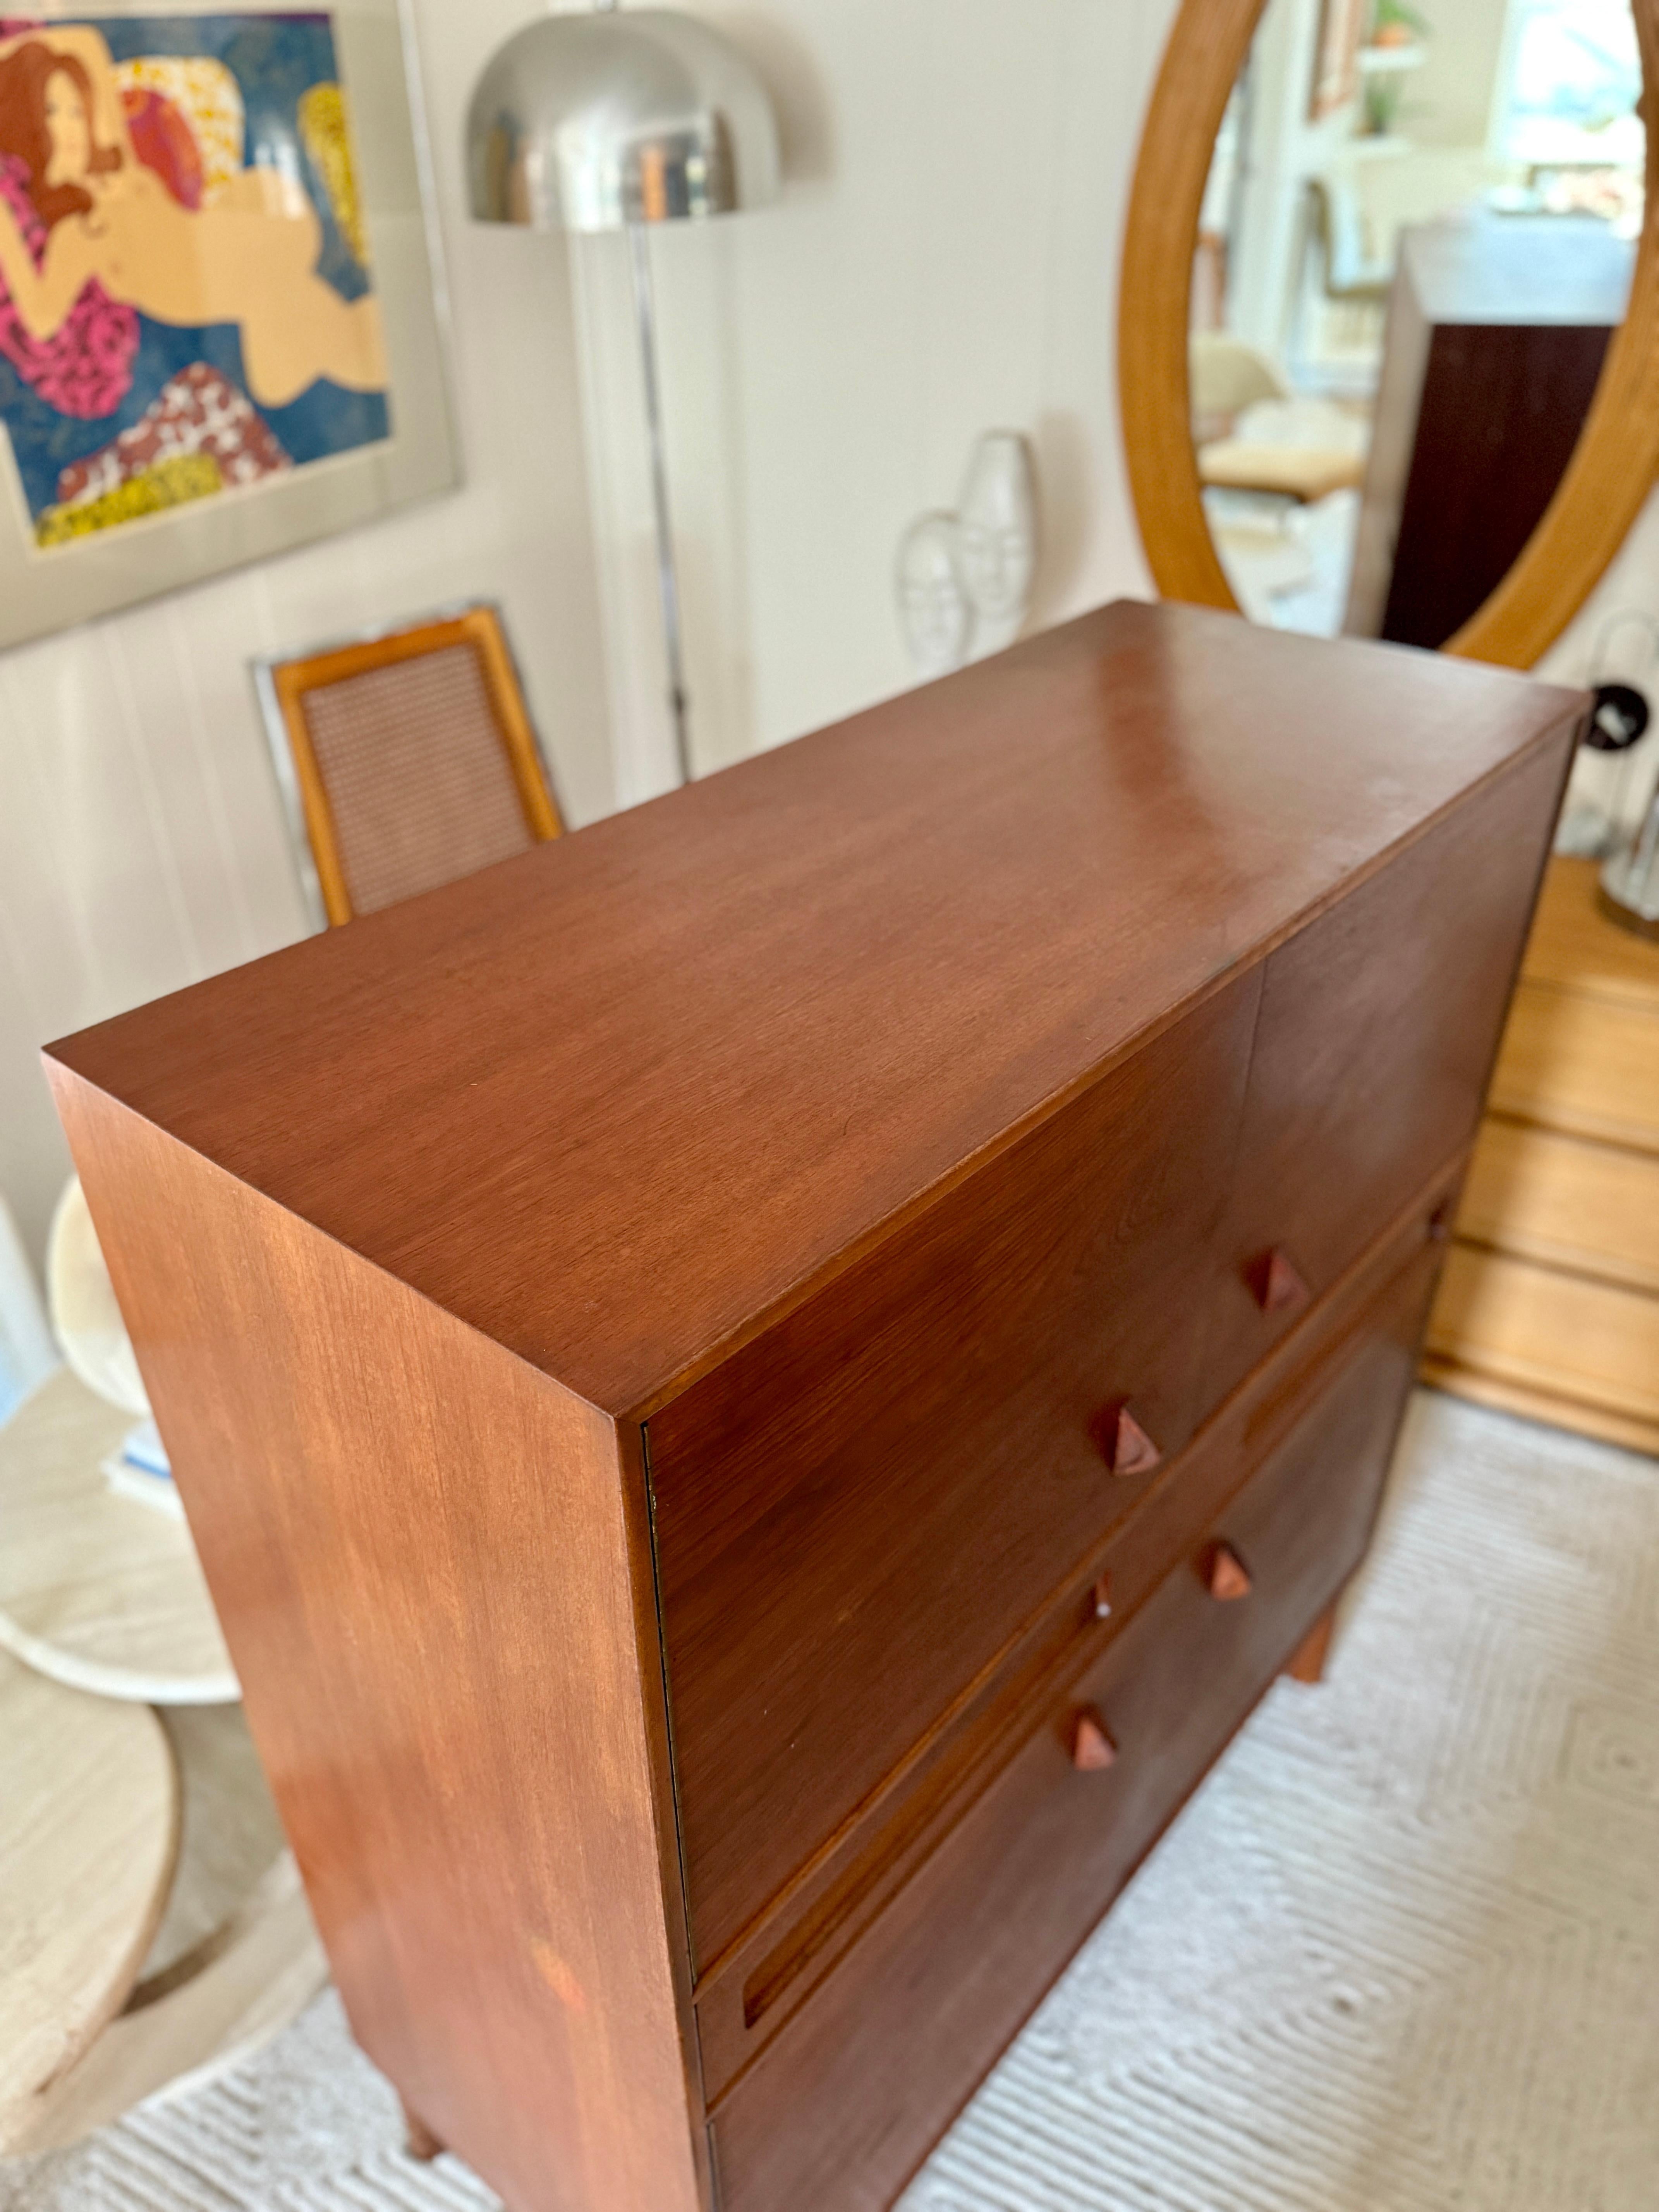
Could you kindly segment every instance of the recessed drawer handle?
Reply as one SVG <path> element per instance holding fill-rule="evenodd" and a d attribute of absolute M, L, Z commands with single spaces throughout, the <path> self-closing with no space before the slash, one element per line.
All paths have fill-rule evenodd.
<path fill-rule="evenodd" d="M 1210 1554 L 1206 1577 L 1206 1586 L 1212 1597 L 1223 1602 L 1237 1601 L 1249 1595 L 1252 1589 L 1251 1577 L 1238 1555 L 1224 1542 L 1215 1544 Z"/>
<path fill-rule="evenodd" d="M 1257 1262 L 1252 1272 L 1252 1288 L 1263 1311 L 1268 1315 L 1297 1310 L 1310 1303 L 1311 1295 L 1306 1282 L 1286 1254 L 1280 1248 L 1273 1248 Z"/>
<path fill-rule="evenodd" d="M 1161 1463 L 1162 1454 L 1125 1403 L 1120 1400 L 1105 1409 L 1093 1425 L 1093 1437 L 1114 1475 L 1127 1477 L 1149 1472 Z"/>
<path fill-rule="evenodd" d="M 1080 1771 L 1101 1771 L 1113 1765 L 1118 1751 L 1098 1714 L 1091 1709 L 1078 1714 L 1073 1725 L 1072 1752 L 1073 1765 Z"/>

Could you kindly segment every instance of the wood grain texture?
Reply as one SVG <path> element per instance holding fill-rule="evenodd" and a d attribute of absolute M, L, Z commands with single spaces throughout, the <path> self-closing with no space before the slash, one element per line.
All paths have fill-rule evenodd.
<path fill-rule="evenodd" d="M 1301 1639 L 1359 1556 L 1372 1522 L 1433 1277 L 1431 1255 L 1408 1272 L 1368 1321 L 1365 1350 L 1303 1417 L 1229 1509 L 1218 1530 L 1258 1563 L 1258 1593 L 1240 1606 L 1214 1606 L 1204 1592 L 1200 1550 L 1176 1567 L 1123 1635 L 1076 1681 L 1056 1691 L 1024 1745 L 874 1928 L 714 2109 L 716 2154 L 726 2212 L 771 2212 L 808 2204 L 818 2212 L 869 2212 L 890 2203 L 956 2109 L 1034 2005 Z M 1079 1705 L 1091 1709 L 1118 1748 L 1108 1771 L 1077 1771 L 1073 1757 Z M 860 2021 L 883 2021 L 880 2040 L 859 2033 Z"/>
<path fill-rule="evenodd" d="M 1530 887 L 1583 702 L 1429 656 L 1273 637 L 1194 610 L 1118 606 L 651 806 L 70 1041 L 52 1066 L 93 1212 L 248 1695 L 248 1710 L 357 2032 L 421 2123 L 526 2212 L 687 2212 L 712 2197 L 706 2112 L 719 2104 L 726 2192 L 744 2206 L 866 2202 L 901 2179 L 1352 1564 L 1411 1355 L 1401 1337 L 1443 1249 L 1431 1231 L 1461 1167 Z M 996 1829 L 1001 1857 L 957 1842 L 1029 1748 L 1097 1798 L 1086 1837 L 1066 1813 Z M 1318 1407 L 1341 1407 L 1282 1519 L 1252 1517 L 1239 1493 L 1305 1443 Z M 1247 1279 L 1252 1258 L 1282 1243 L 1310 1297 L 1266 1314 Z M 1161 1455 L 1115 1480 L 1091 1431 L 1124 1407 Z M 1109 1773 L 1070 1767 L 1071 1721 L 1093 1705 L 1121 1754 Z M 1251 1593 L 1217 1605 L 1202 1577 L 1217 1542 L 1249 1564 Z M 1049 1905 L 1018 1902 L 1047 1866 Z"/>
<path fill-rule="evenodd" d="M 54 2083 L 70 2071 L 131 1990 L 163 1911 L 179 1847 L 179 1792 L 172 1753 L 156 1716 L 148 1707 L 103 1699 L 62 1686 L 0 1653 L 0 2153 L 19 2150 Z"/>
<path fill-rule="evenodd" d="M 1242 1103 L 1257 994 L 1253 975 L 1200 1007 L 653 1417 L 648 1426 L 653 1511 L 683 1843 L 696 1960 L 705 1967 L 890 1770 L 1075 1564 L 1143 1494 L 1157 1455 L 1112 1480 L 1090 1430 L 1100 1400 L 1127 1395 L 1170 1454 L 1181 1449 L 1213 1401 L 1201 1369 L 1204 1314 L 1225 1289 L 1213 1250 Z"/>
<path fill-rule="evenodd" d="M 1457 1243 L 1450 1249 L 1429 1340 L 1431 1351 L 1440 1358 L 1512 1384 L 1547 1393 L 1559 1401 L 1598 1404 L 1632 1422 L 1659 1424 L 1659 1298 L 1609 1283 Z"/>
<path fill-rule="evenodd" d="M 1659 1405 L 1651 1385 L 1659 1334 L 1659 948 L 1613 925 L 1597 908 L 1595 864 L 1559 858 L 1551 862 L 1493 1079 L 1488 1112 L 1457 1224 L 1458 1242 L 1431 1328 L 1431 1376 L 1445 1388 L 1475 1400 L 1650 1451 L 1659 1448 Z"/>
<path fill-rule="evenodd" d="M 1263 1338 L 1286 1324 L 1287 1313 L 1265 1313 L 1249 1285 L 1263 1248 L 1282 1244 L 1316 1295 L 1349 1265 L 1378 1220 L 1394 1214 L 1437 1164 L 1472 1139 L 1527 931 L 1568 756 L 1537 754 L 1482 791 L 1428 836 L 1270 957 L 1267 967 L 1227 1237 L 1233 1295 L 1220 1316 L 1209 1362 L 1216 1380 L 1234 1382 L 1260 1358 Z"/>
<path fill-rule="evenodd" d="M 1143 128 L 1123 246 L 1119 295 L 1118 380 L 1129 483 L 1147 559 L 1159 592 L 1168 599 L 1235 611 L 1237 605 L 1206 520 L 1192 420 L 1189 364 L 1192 265 L 1201 208 L 1217 136 L 1266 0 L 1186 0 L 1172 27 Z"/>
<path fill-rule="evenodd" d="M 1459 1234 L 1468 1243 L 1503 1249 L 1519 1258 L 1610 1280 L 1659 1297 L 1659 1154 L 1595 1142 L 1488 1115 L 1483 1125 L 1457 1220 Z"/>
<path fill-rule="evenodd" d="M 715 2100 L 870 1925 L 1007 1756 L 1035 1690 L 1057 1669 L 1100 1650 L 1131 1621 L 1176 1559 L 1194 1546 L 1255 1467 L 1288 1436 L 1314 1399 L 1333 1388 L 1364 1346 L 1368 1319 L 1404 1271 L 1441 1249 L 1431 1224 L 1461 1176 L 1462 1161 L 1447 1163 L 1325 1298 L 1311 1308 L 1180 1455 L 1164 1463 L 1129 1514 L 1056 1585 L 984 1671 L 752 1927 L 700 1977 L 696 1996 L 707 2094 Z M 1101 1615 L 1096 1595 L 1102 1577 L 1110 1584 L 1110 1611 Z"/>
<path fill-rule="evenodd" d="M 49 1376 L 0 1430 L 0 1643 L 43 1673 L 94 1694 L 147 1703 L 227 1705 L 239 1697 L 239 1686 L 190 1533 L 177 1518 L 112 1492 L 100 1466 L 134 1425 L 133 1416 L 111 1406 L 64 1368 Z"/>
<path fill-rule="evenodd" d="M 52 1048 L 60 1062 L 610 1413 L 645 1413 L 866 1246 L 935 1186 L 1006 1144 L 1191 1000 L 1255 958 L 1492 772 L 1540 743 L 1558 757 L 1581 708 L 1577 695 L 1366 645 L 1289 639 L 1193 609 L 1118 605 L 1046 634 L 964 672 L 472 878 L 199 985 Z"/>
<path fill-rule="evenodd" d="M 222 1944 L 190 1975 L 141 2005 L 132 2002 L 106 2027 L 75 2066 L 38 2100 L 14 2149 L 27 2155 L 65 2147 L 124 2117 L 149 2097 L 192 2093 L 252 2058 L 323 1990 L 328 1980 L 327 1960 L 316 1936 L 295 1861 L 285 1852 L 223 1932 Z"/>
<path fill-rule="evenodd" d="M 1553 986 L 1659 1016 L 1659 947 L 1610 922 L 1596 902 L 1599 862 L 1559 855 L 1553 858 L 1547 871 L 1523 966 L 1523 979 L 1531 983 Z"/>
<path fill-rule="evenodd" d="M 1524 978 L 1516 994 L 1492 1088 L 1492 1106 L 1506 1115 L 1595 1140 L 1659 1154 L 1659 1012 Z"/>
<path fill-rule="evenodd" d="M 117 1291 L 247 1693 L 247 1713 L 356 2035 L 416 2111 L 521 2212 L 688 2212 L 699 2203 L 694 2119 L 681 2049 L 672 1834 L 647 1727 L 661 1692 L 654 1649 L 641 1664 L 633 1524 L 612 1425 L 540 1375 L 60 1069 L 57 1092 Z"/>
<path fill-rule="evenodd" d="M 1120 287 L 1119 377 L 1129 481 L 1147 557 L 1160 591 L 1168 597 L 1223 609 L 1237 605 L 1208 533 L 1190 429 L 1188 358 L 1192 264 L 1200 210 L 1218 129 L 1266 0 L 1183 0 L 1170 36 L 1144 128 L 1124 246 Z M 1650 175 L 1648 207 L 1626 318 L 1613 339 L 1584 428 L 1559 487 L 1520 557 L 1480 610 L 1448 642 L 1452 655 L 1529 668 L 1571 621 L 1625 539 L 1659 470 L 1659 171 Z M 1659 84 L 1659 0 L 1632 0 L 1648 88 Z"/>
<path fill-rule="evenodd" d="M 1577 1396 L 1565 1396 L 1540 1388 L 1534 1382 L 1523 1383 L 1505 1380 L 1429 1350 L 1422 1364 L 1423 1380 L 1437 1388 L 1492 1408 L 1659 1457 L 1659 1419 L 1642 1419 Z"/>

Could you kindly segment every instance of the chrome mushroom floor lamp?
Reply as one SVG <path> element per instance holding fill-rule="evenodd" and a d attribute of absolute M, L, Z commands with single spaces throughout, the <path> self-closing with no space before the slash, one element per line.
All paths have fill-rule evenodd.
<path fill-rule="evenodd" d="M 628 231 L 649 445 L 659 583 L 672 720 L 681 782 L 692 773 L 680 611 L 664 443 L 647 227 L 654 222 L 706 218 L 772 201 L 779 188 L 778 138 L 770 99 L 750 63 L 727 40 L 696 18 L 665 8 L 628 10 L 601 5 L 592 12 L 544 15 L 508 39 L 483 70 L 469 110 L 467 151 L 471 212 L 477 219 L 549 229 Z"/>

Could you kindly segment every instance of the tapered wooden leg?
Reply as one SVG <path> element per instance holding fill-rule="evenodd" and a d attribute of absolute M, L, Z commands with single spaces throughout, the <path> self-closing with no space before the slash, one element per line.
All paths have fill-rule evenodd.
<path fill-rule="evenodd" d="M 429 2162 L 443 2153 L 445 2147 L 416 2113 L 400 2098 L 405 2129 L 406 2148 L 410 2157 L 422 2162 Z"/>
<path fill-rule="evenodd" d="M 1322 1680 L 1335 1619 L 1334 1604 L 1316 1622 L 1281 1671 L 1285 1675 L 1304 1684 L 1316 1685 Z"/>

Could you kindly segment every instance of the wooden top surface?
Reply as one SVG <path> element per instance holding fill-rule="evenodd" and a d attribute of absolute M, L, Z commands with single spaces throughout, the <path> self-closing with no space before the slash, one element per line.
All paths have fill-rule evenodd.
<path fill-rule="evenodd" d="M 13 2151 L 41 2091 L 74 2063 L 127 1997 L 163 1909 L 179 1843 L 179 1788 L 167 1739 L 153 1711 L 66 1689 L 0 1652 L 0 2153 Z"/>
<path fill-rule="evenodd" d="M 849 1248 L 1291 928 L 1485 775 L 1578 718 L 1582 697 L 1508 673 L 1385 646 L 1294 639 L 1197 609 L 1119 603 L 988 661 L 497 867 L 201 984 L 51 1048 L 52 1058 L 615 1414 L 647 1410 Z"/>
<path fill-rule="evenodd" d="M 238 1685 L 189 1531 L 181 1520 L 112 1491 L 100 1466 L 136 1424 L 134 1415 L 110 1406 L 64 1368 L 46 1378 L 0 1429 L 0 1644 L 61 1682 L 101 1696 L 158 1704 L 228 1702 L 239 1697 Z"/>

